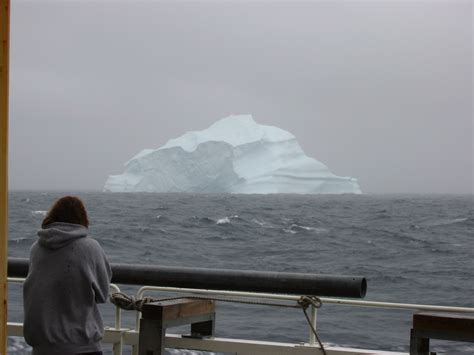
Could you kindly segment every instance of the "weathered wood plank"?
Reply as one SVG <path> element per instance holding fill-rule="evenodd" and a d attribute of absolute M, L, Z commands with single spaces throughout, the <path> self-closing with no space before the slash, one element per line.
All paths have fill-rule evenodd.
<path fill-rule="evenodd" d="M 140 322 L 139 345 L 139 355 L 164 355 L 164 342 L 166 330 L 160 320 L 145 319 L 141 319 Z"/>
<path fill-rule="evenodd" d="M 428 312 L 421 312 L 413 315 L 413 326 L 410 337 L 410 355 L 429 355 L 429 347 L 430 339 L 436 339 L 458 341 L 474 342 L 474 315 L 470 314 L 460 313 L 440 312 L 436 313 Z"/>
<path fill-rule="evenodd" d="M 150 303 L 143 306 L 142 313 L 142 318 L 158 319 L 162 319 L 163 321 L 172 320 L 183 317 L 193 316 L 215 312 L 215 303 L 212 301 L 204 300 L 182 299 L 174 300 Z"/>
<path fill-rule="evenodd" d="M 413 317 L 413 329 L 417 330 L 432 331 L 451 333 L 456 333 L 460 335 L 464 334 L 468 336 L 474 337 L 474 315 L 457 313 L 444 313 L 440 312 L 438 313 L 416 313 Z"/>
<path fill-rule="evenodd" d="M 145 304 L 142 309 L 142 317 L 140 321 L 139 348 L 139 355 L 163 355 L 166 330 L 166 327 L 187 324 L 191 324 L 191 335 L 198 337 L 213 335 L 214 331 L 215 311 L 215 302 L 207 300 L 178 299 L 172 300 Z"/>
<path fill-rule="evenodd" d="M 7 354 L 7 278 L 8 234 L 8 153 L 9 101 L 9 63 L 10 33 L 10 0 L 0 0 L 0 303 L 0 354 Z"/>

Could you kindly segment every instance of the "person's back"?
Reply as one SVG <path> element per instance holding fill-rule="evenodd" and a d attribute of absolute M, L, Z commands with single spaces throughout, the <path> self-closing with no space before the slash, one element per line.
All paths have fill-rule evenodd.
<path fill-rule="evenodd" d="M 84 220 L 66 215 L 55 219 L 55 210 L 58 206 L 59 200 L 52 209 L 43 223 L 43 228 L 38 232 L 39 238 L 32 246 L 30 256 L 30 269 L 24 285 L 24 308 L 25 312 L 24 327 L 25 340 L 33 347 L 33 354 L 69 354 L 100 353 L 103 330 L 102 319 L 96 304 L 106 302 L 111 274 L 110 268 L 103 250 L 96 241 L 87 236 L 88 223 L 84 208 Z M 67 201 L 58 207 L 64 209 L 77 207 L 75 200 Z M 71 196 L 63 199 L 77 199 Z M 69 220 L 76 223 L 68 223 L 63 220 Z"/>

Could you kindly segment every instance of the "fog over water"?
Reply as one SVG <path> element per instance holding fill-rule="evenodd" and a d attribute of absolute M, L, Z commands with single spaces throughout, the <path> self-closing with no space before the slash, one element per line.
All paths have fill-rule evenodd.
<path fill-rule="evenodd" d="M 204 129 L 214 121 L 233 113 L 251 113 L 258 123 L 278 126 L 294 134 L 307 154 L 325 163 L 336 175 L 357 177 L 363 191 L 369 193 L 473 193 L 472 34 L 472 1 L 350 2 L 270 2 L 74 1 L 12 1 L 11 42 L 10 189 L 101 190 L 108 175 L 121 173 L 124 162 L 144 148 L 156 148 L 187 131 Z"/>

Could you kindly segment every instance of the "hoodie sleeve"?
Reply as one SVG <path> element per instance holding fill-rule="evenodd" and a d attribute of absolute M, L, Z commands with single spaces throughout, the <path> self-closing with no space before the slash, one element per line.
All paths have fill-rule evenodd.
<path fill-rule="evenodd" d="M 94 291 L 96 303 L 105 303 L 108 298 L 110 282 L 112 277 L 112 271 L 106 256 L 103 250 L 100 246 L 98 242 L 96 242 L 96 250 L 94 263 L 95 267 L 92 271 L 92 286 Z"/>

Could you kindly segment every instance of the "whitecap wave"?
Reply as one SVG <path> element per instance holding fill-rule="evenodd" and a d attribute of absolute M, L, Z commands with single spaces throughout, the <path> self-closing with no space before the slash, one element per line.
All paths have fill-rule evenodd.
<path fill-rule="evenodd" d="M 216 224 L 220 225 L 223 224 L 229 224 L 230 222 L 230 218 L 228 217 L 223 217 L 225 218 L 218 219 L 216 222 Z"/>
<path fill-rule="evenodd" d="M 29 240 L 29 238 L 27 237 L 21 237 L 19 238 L 9 239 L 9 241 L 12 241 L 18 243 L 22 241 Z"/>
<path fill-rule="evenodd" d="M 233 219 L 237 219 L 241 218 L 237 215 L 232 215 L 234 216 L 227 216 L 223 218 L 217 219 L 217 221 L 215 223 L 218 225 L 224 224 L 228 224 L 232 222 L 230 221 Z"/>
<path fill-rule="evenodd" d="M 440 220 L 435 222 L 427 223 L 426 226 L 431 227 L 445 226 L 455 224 L 462 223 L 468 221 L 469 218 L 465 217 L 461 218 L 459 218 Z"/>
<path fill-rule="evenodd" d="M 49 211 L 41 210 L 34 210 L 36 211 L 31 211 L 32 216 L 33 215 L 46 216 L 48 212 Z"/>
<path fill-rule="evenodd" d="M 316 233 L 316 234 L 325 233 L 329 232 L 329 230 L 325 228 L 315 227 L 305 226 L 296 224 L 292 224 L 289 229 L 296 232 L 301 231 L 308 231 Z"/>
<path fill-rule="evenodd" d="M 256 219 L 252 219 L 252 222 L 261 226 L 261 227 L 268 228 L 272 228 L 273 226 L 273 225 L 263 220 Z"/>

